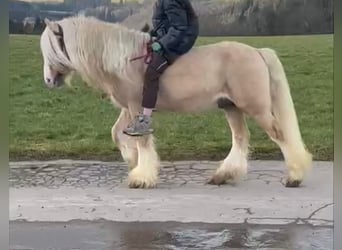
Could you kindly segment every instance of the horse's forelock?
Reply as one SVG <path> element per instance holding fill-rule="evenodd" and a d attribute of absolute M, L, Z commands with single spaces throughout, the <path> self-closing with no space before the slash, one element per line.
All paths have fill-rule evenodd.
<path fill-rule="evenodd" d="M 45 64 L 54 67 L 56 71 L 57 70 L 61 72 L 66 71 L 70 63 L 66 60 L 65 56 L 61 50 L 58 46 L 57 39 L 53 33 L 46 27 L 41 36 L 41 50 L 43 55 L 44 61 Z"/>

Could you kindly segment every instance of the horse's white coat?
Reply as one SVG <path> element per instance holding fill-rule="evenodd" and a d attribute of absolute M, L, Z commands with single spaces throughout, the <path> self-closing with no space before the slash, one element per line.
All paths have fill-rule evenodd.
<path fill-rule="evenodd" d="M 220 184 L 226 181 L 236 181 L 247 173 L 247 164 L 249 135 L 243 115 L 251 116 L 279 146 L 283 152 L 289 171 L 288 185 L 296 186 L 303 180 L 305 172 L 311 167 L 312 157 L 306 149 L 301 136 L 296 115 L 284 69 L 275 52 L 270 49 L 257 49 L 241 43 L 227 41 L 194 48 L 168 68 L 160 79 L 160 89 L 156 108 L 160 111 L 191 112 L 209 111 L 217 108 L 217 99 L 224 96 L 234 103 L 235 107 L 224 108 L 233 136 L 232 149 L 209 183 Z M 142 60 L 130 62 L 131 58 L 144 54 L 146 44 L 150 38 L 148 34 L 128 29 L 121 25 L 102 22 L 93 18 L 79 17 L 65 18 L 57 23 L 47 21 L 47 27 L 41 36 L 41 47 L 44 60 L 44 78 L 53 78 L 56 72 L 65 74 L 75 70 L 91 86 L 100 89 L 109 95 L 114 104 L 123 111 L 112 129 L 112 137 L 121 151 L 124 159 L 130 164 L 132 169 L 129 175 L 129 186 L 134 187 L 154 187 L 157 181 L 159 162 L 152 135 L 136 138 L 132 138 L 122 134 L 122 130 L 141 110 L 141 104 L 144 72 L 146 68 Z M 60 47 L 57 38 L 53 31 L 58 23 L 62 27 L 65 45 L 70 61 Z"/>

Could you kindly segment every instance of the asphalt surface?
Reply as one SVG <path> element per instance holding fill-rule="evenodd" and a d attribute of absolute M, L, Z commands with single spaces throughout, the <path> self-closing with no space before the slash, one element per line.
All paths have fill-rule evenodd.
<path fill-rule="evenodd" d="M 237 186 L 223 185 L 218 187 L 205 184 L 218 167 L 218 162 L 163 162 L 158 185 L 155 189 L 145 190 L 127 188 L 127 168 L 125 164 L 114 162 L 63 161 L 45 162 L 10 162 L 10 237 L 11 249 L 332 249 L 333 228 L 333 164 L 329 162 L 315 162 L 311 173 L 299 188 L 285 188 L 286 169 L 283 162 L 273 161 L 251 161 L 247 177 Z"/>
<path fill-rule="evenodd" d="M 125 223 L 102 221 L 85 222 L 80 220 L 64 223 L 44 223 L 40 222 L 32 223 L 15 222 L 11 224 L 11 249 L 22 250 L 32 249 L 36 250 L 59 249 L 68 250 L 72 249 L 93 250 L 155 250 L 198 249 L 203 250 L 210 249 L 214 250 L 235 249 L 296 249 L 324 250 L 333 249 L 332 233 L 333 229 L 329 227 L 312 227 L 305 225 L 297 225 L 293 224 L 280 226 L 276 225 L 223 224 L 161 222 L 138 222 Z"/>

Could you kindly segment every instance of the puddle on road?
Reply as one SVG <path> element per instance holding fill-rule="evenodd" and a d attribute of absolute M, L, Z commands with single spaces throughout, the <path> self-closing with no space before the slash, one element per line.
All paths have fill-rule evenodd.
<path fill-rule="evenodd" d="M 167 250 L 189 250 L 196 249 L 205 250 L 242 249 L 270 249 L 327 250 L 333 249 L 333 227 L 313 227 L 305 225 L 272 226 L 264 225 L 239 225 L 192 223 L 176 223 L 171 222 L 163 223 L 121 223 L 101 221 L 93 222 L 74 221 L 66 223 L 44 223 L 10 222 L 10 249 L 17 250 L 29 249 L 40 250 L 54 249 L 63 250 L 79 249 L 86 250 Z"/>

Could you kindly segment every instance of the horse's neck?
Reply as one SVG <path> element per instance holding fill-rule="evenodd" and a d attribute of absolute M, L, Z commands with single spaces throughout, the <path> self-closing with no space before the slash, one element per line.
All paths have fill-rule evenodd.
<path fill-rule="evenodd" d="M 93 79 L 90 81 L 86 81 L 93 87 L 98 88 L 114 98 L 118 104 L 125 106 L 126 96 L 132 86 L 131 82 L 141 81 L 141 74 L 144 67 L 143 60 L 132 62 L 129 60 L 135 56 L 145 54 L 144 47 L 149 39 L 148 34 L 141 33 L 132 31 L 118 25 L 112 27 L 103 25 L 109 25 L 100 23 L 98 29 L 110 33 L 107 40 L 100 37 L 95 36 L 88 33 L 83 35 L 83 44 L 88 44 L 95 41 L 97 43 L 101 41 L 103 48 L 96 51 L 86 51 L 88 59 L 84 60 L 82 53 L 76 53 L 78 57 L 77 62 L 79 64 L 80 73 L 86 75 L 86 79 Z M 75 49 L 79 51 L 86 50 L 86 47 L 77 47 L 83 45 L 75 44 Z M 122 48 L 122 51 L 118 51 L 114 51 Z"/>

